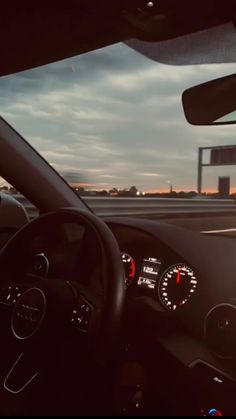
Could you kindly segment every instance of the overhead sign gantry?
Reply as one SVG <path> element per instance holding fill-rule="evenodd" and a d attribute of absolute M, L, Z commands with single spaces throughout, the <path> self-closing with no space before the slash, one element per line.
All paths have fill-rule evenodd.
<path fill-rule="evenodd" d="M 236 145 L 230 145 L 228 146 L 203 147 L 199 148 L 198 161 L 198 193 L 201 194 L 202 192 L 202 183 L 203 167 L 222 166 L 231 166 L 236 165 Z M 209 163 L 204 163 L 203 156 L 204 158 L 204 151 L 206 151 L 207 150 L 211 151 L 210 152 L 210 159 Z"/>

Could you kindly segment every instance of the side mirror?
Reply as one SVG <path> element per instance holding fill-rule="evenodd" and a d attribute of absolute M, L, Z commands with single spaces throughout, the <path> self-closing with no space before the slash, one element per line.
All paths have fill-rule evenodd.
<path fill-rule="evenodd" d="M 188 122 L 193 125 L 219 125 L 236 124 L 236 74 L 234 74 L 229 76 L 218 79 L 190 88 L 183 93 L 182 99 L 185 115 Z"/>

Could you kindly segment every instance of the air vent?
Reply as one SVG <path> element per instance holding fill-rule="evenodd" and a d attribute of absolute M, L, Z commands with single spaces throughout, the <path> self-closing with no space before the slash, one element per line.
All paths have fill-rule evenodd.
<path fill-rule="evenodd" d="M 236 307 L 232 305 L 228 304 L 222 304 L 214 307 L 207 315 L 205 319 L 205 323 L 204 328 L 205 338 L 208 345 L 212 352 L 219 357 L 225 359 L 231 359 L 236 358 Z"/>

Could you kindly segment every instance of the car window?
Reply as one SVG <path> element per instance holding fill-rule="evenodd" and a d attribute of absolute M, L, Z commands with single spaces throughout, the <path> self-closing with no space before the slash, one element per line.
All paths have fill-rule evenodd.
<path fill-rule="evenodd" d="M 103 201 L 102 206 L 93 198 L 147 198 L 199 199 L 197 185 L 198 147 L 235 144 L 235 126 L 213 127 L 193 127 L 186 122 L 181 103 L 181 96 L 184 90 L 194 85 L 222 76 L 234 73 L 236 69 L 236 64 L 219 64 L 187 66 L 169 66 L 152 61 L 122 43 L 107 48 L 18 74 L 0 78 L 0 114 L 11 123 L 58 171 L 78 193 L 86 198 L 89 204 L 99 213 L 105 214 L 112 213 L 121 213 L 123 204 L 119 201 L 119 208 L 115 210 L 111 200 Z M 236 189 L 236 176 L 235 167 L 209 167 L 204 169 L 202 197 L 213 198 L 220 198 L 218 187 L 220 177 L 230 177 L 230 194 L 223 198 L 235 197 Z M 209 159 L 209 151 L 203 156 L 206 163 Z"/>

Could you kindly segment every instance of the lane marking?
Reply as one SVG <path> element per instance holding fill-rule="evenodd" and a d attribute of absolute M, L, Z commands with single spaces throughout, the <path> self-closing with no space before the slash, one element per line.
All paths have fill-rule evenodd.
<path fill-rule="evenodd" d="M 206 231 L 201 231 L 201 233 L 206 234 L 210 234 L 225 233 L 236 232 L 236 228 L 231 229 L 218 230 Z"/>

